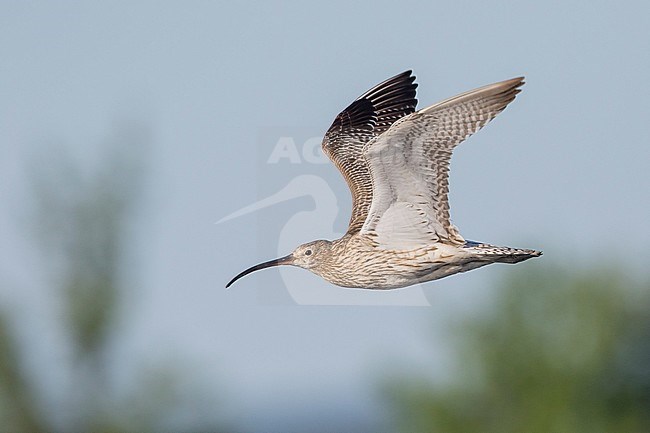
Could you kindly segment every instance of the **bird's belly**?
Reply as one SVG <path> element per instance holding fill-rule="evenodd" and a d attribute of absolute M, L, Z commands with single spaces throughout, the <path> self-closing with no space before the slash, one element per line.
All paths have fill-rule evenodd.
<path fill-rule="evenodd" d="M 345 265 L 334 275 L 324 277 L 334 284 L 345 287 L 386 290 L 400 288 L 441 278 L 478 267 L 478 266 L 467 267 L 467 257 L 463 254 L 459 254 L 455 247 L 450 247 L 457 251 L 439 250 L 431 250 L 404 252 L 385 256 L 380 259 L 373 257 L 358 262 L 347 270 Z"/>

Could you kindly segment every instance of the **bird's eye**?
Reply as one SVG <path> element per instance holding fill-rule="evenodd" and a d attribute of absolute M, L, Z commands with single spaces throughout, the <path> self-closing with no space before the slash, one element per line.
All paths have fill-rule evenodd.
<path fill-rule="evenodd" d="M 305 251 L 305 255 L 308 256 L 312 254 L 312 250 L 309 249 Z"/>

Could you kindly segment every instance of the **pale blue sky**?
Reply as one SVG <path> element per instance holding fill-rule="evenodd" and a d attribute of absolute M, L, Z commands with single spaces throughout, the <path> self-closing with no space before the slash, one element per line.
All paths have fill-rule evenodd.
<path fill-rule="evenodd" d="M 650 39 L 648 2 L 367 2 L 362 4 L 330 1 L 312 5 L 301 2 L 242 4 L 234 2 L 0 2 L 0 240 L 3 301 L 32 318 L 27 334 L 45 334 L 44 347 L 56 350 L 56 332 L 48 332 L 48 295 L 38 272 L 38 259 L 18 220 L 25 212 L 26 173 L 30 157 L 59 142 L 90 160 L 117 122 L 127 118 L 146 125 L 153 131 L 147 193 L 134 244 L 141 254 L 141 291 L 132 298 L 130 335 L 120 351 L 128 363 L 159 356 L 186 361 L 229 400 L 233 414 L 318 398 L 325 403 L 344 393 L 352 402 L 372 391 L 369 386 L 390 362 L 395 369 L 427 367 L 428 374 L 444 372 L 445 358 L 427 343 L 432 334 L 443 342 L 445 312 L 475 308 L 488 286 L 515 268 L 497 265 L 424 286 L 433 308 L 269 306 L 260 301 L 259 290 L 286 294 L 277 270 L 247 277 L 226 293 L 222 286 L 243 268 L 277 255 L 277 242 L 266 242 L 267 233 L 278 233 L 291 215 L 313 205 L 301 199 L 217 226 L 213 222 L 287 184 L 297 172 L 259 164 L 269 156 L 267 130 L 298 136 L 324 133 L 338 111 L 370 86 L 405 69 L 415 70 L 420 107 L 481 85 L 525 74 L 524 92 L 498 119 L 458 149 L 452 162 L 451 187 L 452 217 L 468 239 L 544 250 L 544 258 L 520 266 L 543 266 L 542 260 L 574 266 L 617 259 L 638 270 L 647 263 L 650 210 L 650 152 L 646 126 L 650 117 Z M 341 213 L 336 224 L 345 223 L 350 206 L 345 185 L 333 166 L 302 165 L 298 171 L 322 175 L 337 194 Z M 311 226 L 297 227 L 306 240 L 324 237 Z M 250 421 L 252 426 L 267 423 L 271 409 Z M 316 277 L 298 269 L 307 284 L 316 284 Z"/>

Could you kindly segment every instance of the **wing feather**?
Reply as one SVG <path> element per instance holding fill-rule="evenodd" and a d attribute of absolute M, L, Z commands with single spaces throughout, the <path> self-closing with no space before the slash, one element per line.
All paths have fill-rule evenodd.
<path fill-rule="evenodd" d="M 368 163 L 372 179 L 373 197 L 368 216 L 360 232 L 375 236 L 378 243 L 385 249 L 409 249 L 437 242 L 460 244 L 466 242 L 450 220 L 448 197 L 448 174 L 450 158 L 455 147 L 484 126 L 506 107 L 516 96 L 524 82 L 522 77 L 486 86 L 458 95 L 404 117 L 397 121 L 384 133 L 366 144 L 363 153 Z"/>
<path fill-rule="evenodd" d="M 325 135 L 322 145 L 323 150 L 337 167 L 345 179 L 351 191 L 353 203 L 348 233 L 355 233 L 359 231 L 367 217 L 372 199 L 372 183 L 368 166 L 361 152 L 368 142 L 386 131 L 396 120 L 414 112 L 417 102 L 415 98 L 417 85 L 411 71 L 405 71 L 377 85 L 362 95 L 337 116 Z"/>

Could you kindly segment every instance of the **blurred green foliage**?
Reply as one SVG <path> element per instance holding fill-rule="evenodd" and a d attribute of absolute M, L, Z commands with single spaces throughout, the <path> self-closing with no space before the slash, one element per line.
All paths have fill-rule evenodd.
<path fill-rule="evenodd" d="M 598 270 L 570 273 L 552 267 L 533 273 L 517 273 L 497 292 L 494 308 L 487 309 L 484 315 L 462 320 L 452 331 L 451 340 L 456 350 L 456 370 L 444 384 L 417 377 L 404 377 L 390 382 L 386 389 L 395 417 L 396 431 L 413 432 L 528 432 L 532 433 L 565 432 L 649 432 L 650 425 L 650 285 L 633 282 L 620 273 Z"/>
<path fill-rule="evenodd" d="M 18 347 L 4 314 L 0 313 L 0 424 L 5 432 L 32 432 L 36 433 L 46 431 L 33 399 L 18 356 Z"/>
<path fill-rule="evenodd" d="M 21 348 L 10 325 L 7 312 L 0 312 L 0 432 L 33 433 L 57 431 L 107 433 L 167 431 L 177 409 L 192 406 L 178 385 L 180 381 L 176 369 L 151 367 L 136 373 L 131 388 L 125 391 L 116 391 L 112 382 L 114 370 L 110 357 L 117 341 L 116 328 L 124 326 L 124 291 L 138 290 L 134 281 L 137 259 L 131 250 L 134 218 L 140 206 L 144 156 L 149 140 L 147 130 L 131 123 L 117 128 L 107 142 L 98 149 L 103 154 L 101 160 L 80 162 L 62 149 L 36 161 L 33 171 L 34 210 L 33 231 L 38 249 L 42 251 L 46 273 L 62 309 L 57 315 L 62 319 L 70 352 L 70 366 L 58 359 L 49 366 L 54 371 L 65 371 L 70 381 L 58 394 L 60 400 L 54 408 L 48 407 L 41 388 L 29 375 L 22 358 Z M 205 419 L 197 419 L 173 428 L 174 431 L 219 431 Z M 53 410 L 65 411 L 52 418 Z"/>

